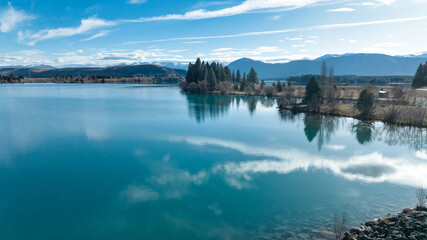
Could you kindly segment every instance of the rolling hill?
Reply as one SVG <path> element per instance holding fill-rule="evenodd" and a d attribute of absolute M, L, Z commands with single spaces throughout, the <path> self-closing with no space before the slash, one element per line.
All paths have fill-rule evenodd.
<path fill-rule="evenodd" d="M 182 77 L 186 75 L 186 71 L 181 69 L 175 69 L 169 68 L 162 66 L 150 64 L 145 64 L 141 65 L 126 65 L 122 66 L 100 67 L 92 67 L 88 68 L 83 67 L 75 68 L 59 68 L 55 69 L 39 68 L 0 68 L 0 75 L 7 75 L 12 74 L 16 76 L 20 76 L 36 78 L 51 78 L 57 75 L 67 75 L 78 76 L 99 75 L 127 76 L 156 77 L 169 77 L 173 78 Z"/>

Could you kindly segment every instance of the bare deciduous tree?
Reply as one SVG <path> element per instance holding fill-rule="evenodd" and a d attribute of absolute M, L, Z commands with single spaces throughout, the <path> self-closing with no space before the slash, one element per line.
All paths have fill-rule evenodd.
<path fill-rule="evenodd" d="M 409 105 L 411 101 L 415 96 L 416 95 L 416 91 L 413 89 L 405 89 L 401 87 L 393 87 L 391 91 L 391 98 L 392 104 L 401 105 Z"/>
<path fill-rule="evenodd" d="M 288 86 L 283 90 L 284 92 L 283 96 L 279 101 L 279 106 L 282 108 L 296 104 L 296 97 L 295 90 L 294 86 Z"/>
<path fill-rule="evenodd" d="M 391 124 L 393 124 L 397 123 L 401 116 L 403 109 L 400 105 L 396 105 L 392 104 L 391 105 L 383 106 L 382 108 L 384 116 L 384 122 Z"/>
<path fill-rule="evenodd" d="M 335 237 L 336 240 L 341 240 L 347 228 L 348 216 L 347 212 L 344 209 L 341 213 L 337 211 L 334 215 L 334 224 L 333 228 Z"/>
<path fill-rule="evenodd" d="M 416 126 L 423 126 L 423 125 L 425 121 L 426 110 L 425 106 L 421 105 L 416 105 L 408 109 L 409 112 L 406 115 L 410 124 Z"/>
<path fill-rule="evenodd" d="M 418 201 L 417 206 L 422 207 L 424 207 L 426 202 L 427 190 L 422 187 L 421 187 L 416 190 L 416 196 Z"/>

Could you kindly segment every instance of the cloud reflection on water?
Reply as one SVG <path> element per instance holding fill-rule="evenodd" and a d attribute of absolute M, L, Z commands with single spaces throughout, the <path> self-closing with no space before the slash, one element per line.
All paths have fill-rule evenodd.
<path fill-rule="evenodd" d="M 230 162 L 223 164 L 218 164 L 212 168 L 212 174 L 223 174 L 226 182 L 231 186 L 239 189 L 245 187 L 255 174 L 272 172 L 282 174 L 287 174 L 296 171 L 306 171 L 310 169 L 328 170 L 338 175 L 350 180 L 358 180 L 366 182 L 388 182 L 406 185 L 414 187 L 427 186 L 427 162 L 418 160 L 415 158 L 408 159 L 387 157 L 378 152 L 367 154 L 351 156 L 343 158 L 341 157 L 329 158 L 319 155 L 315 155 L 295 149 L 288 149 L 278 150 L 273 148 L 252 146 L 240 142 L 217 139 L 213 138 L 195 137 L 171 137 L 168 141 L 179 142 L 185 142 L 189 144 L 201 146 L 213 145 L 238 151 L 246 155 L 266 157 L 266 160 L 259 160 L 239 162 Z"/>

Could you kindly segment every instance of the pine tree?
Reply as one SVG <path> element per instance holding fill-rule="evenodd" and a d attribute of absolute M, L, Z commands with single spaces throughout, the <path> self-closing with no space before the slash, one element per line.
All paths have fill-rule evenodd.
<path fill-rule="evenodd" d="M 303 100 L 305 104 L 309 104 L 311 102 L 315 101 L 320 103 L 321 101 L 322 95 L 322 91 L 319 85 L 319 83 L 315 77 L 316 76 L 312 76 L 308 82 L 307 81 L 306 90 L 305 96 Z"/>
<path fill-rule="evenodd" d="M 265 82 L 264 79 L 262 79 L 260 85 L 261 89 L 262 88 L 265 86 Z"/>
<path fill-rule="evenodd" d="M 421 64 L 420 64 L 417 70 L 414 78 L 412 83 L 412 87 L 421 87 L 425 86 L 424 75 L 424 66 Z M 426 65 L 427 67 L 427 62 Z"/>
<path fill-rule="evenodd" d="M 278 81 L 277 86 L 277 90 L 278 92 L 282 92 L 283 88 L 282 83 L 281 85 L 280 81 Z"/>
<path fill-rule="evenodd" d="M 243 91 L 246 89 L 247 83 L 246 73 L 244 73 L 243 76 L 242 80 L 240 82 L 240 90 Z"/>
<path fill-rule="evenodd" d="M 247 77 L 248 79 L 247 78 L 248 83 L 252 85 L 259 84 L 259 80 L 258 79 L 257 74 L 254 69 L 253 66 L 250 70 L 250 71 Z"/>
<path fill-rule="evenodd" d="M 194 82 L 197 83 L 199 82 L 202 77 L 202 64 L 200 58 L 197 58 L 197 59 L 194 65 L 194 76 L 195 74 Z"/>
<path fill-rule="evenodd" d="M 234 70 L 233 69 L 232 76 L 232 83 L 235 84 L 236 82 L 236 78 Z"/>
<path fill-rule="evenodd" d="M 208 89 L 211 93 L 212 92 L 216 90 L 217 81 L 215 75 L 215 74 L 212 68 L 211 68 L 208 75 L 207 80 Z"/>
<path fill-rule="evenodd" d="M 224 66 L 225 79 L 223 80 L 228 81 L 232 82 L 232 78 L 231 71 L 227 65 L 225 68 Z"/>
<path fill-rule="evenodd" d="M 239 84 L 240 83 L 242 79 L 241 78 L 240 70 L 237 70 L 237 73 L 235 82 Z"/>
<path fill-rule="evenodd" d="M 364 89 L 360 94 L 358 100 L 356 104 L 356 106 L 360 113 L 360 117 L 363 119 L 369 119 L 373 114 L 375 110 L 375 101 L 374 94 L 370 91 L 368 89 Z"/>
<path fill-rule="evenodd" d="M 186 76 L 186 82 L 189 83 L 194 82 L 194 67 L 192 63 L 189 63 L 189 64 Z"/>
<path fill-rule="evenodd" d="M 324 59 L 322 62 L 321 70 L 320 83 L 322 87 L 326 86 L 327 84 L 327 67 L 326 62 Z"/>

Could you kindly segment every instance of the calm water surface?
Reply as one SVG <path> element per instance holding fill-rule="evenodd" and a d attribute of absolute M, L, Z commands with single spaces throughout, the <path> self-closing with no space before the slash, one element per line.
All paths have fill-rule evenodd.
<path fill-rule="evenodd" d="M 374 217 L 394 213 L 415 204 L 415 188 L 422 185 L 427 186 L 427 138 L 425 130 L 386 127 L 379 123 L 367 124 L 350 119 L 299 115 L 277 112 L 274 100 L 261 98 L 217 96 L 184 95 L 175 87 L 119 85 L 60 85 L 48 84 L 12 85 L 2 84 L 0 91 L 0 239 L 275 239 L 328 239 L 332 226 L 331 219 L 335 211 L 347 210 L 352 226 Z"/>

